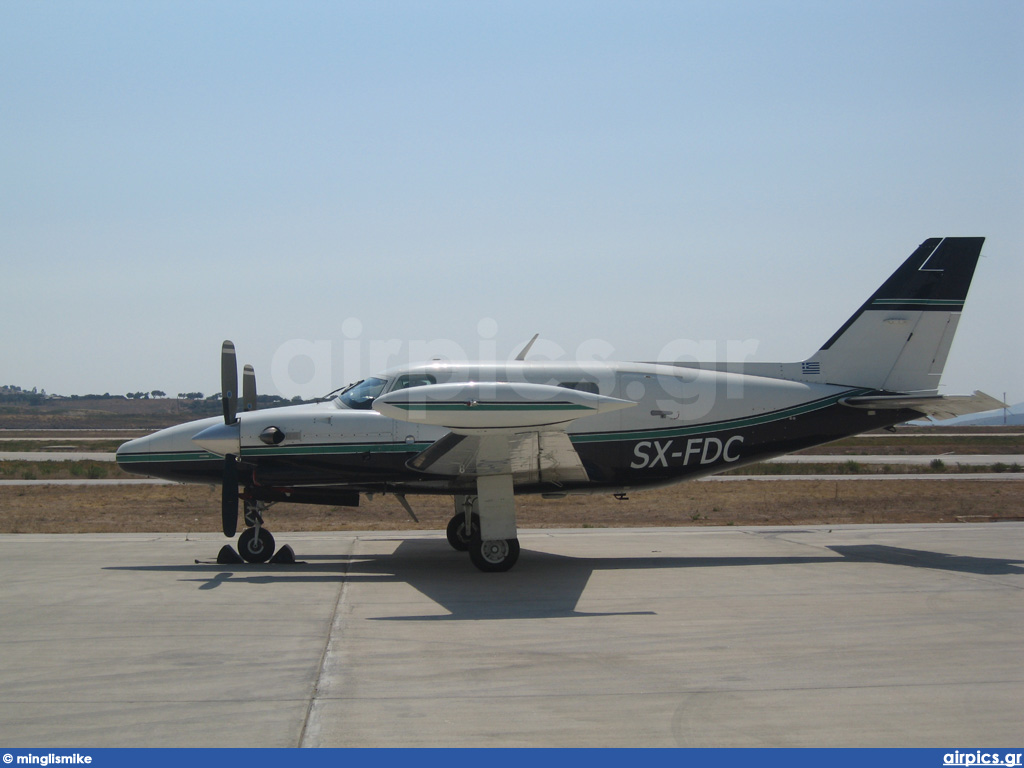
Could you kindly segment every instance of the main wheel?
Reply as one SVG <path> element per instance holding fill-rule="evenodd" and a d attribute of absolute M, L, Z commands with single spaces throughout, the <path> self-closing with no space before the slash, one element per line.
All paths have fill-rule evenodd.
<path fill-rule="evenodd" d="M 508 571 L 517 561 L 520 551 L 520 546 L 517 538 L 510 539 L 480 540 L 478 529 L 476 529 L 469 547 L 469 553 L 472 563 L 480 570 L 486 572 L 501 572 Z"/>
<path fill-rule="evenodd" d="M 480 530 L 480 523 L 478 514 L 473 514 L 471 520 L 471 530 L 468 535 L 466 530 L 464 513 L 457 513 L 452 517 L 447 526 L 446 534 L 448 542 L 455 550 L 463 552 L 468 551 L 470 544 L 473 535 L 478 535 Z"/>
<path fill-rule="evenodd" d="M 238 546 L 239 553 L 244 560 L 251 563 L 263 563 L 270 559 L 274 553 L 275 541 L 271 533 L 265 528 L 260 528 L 257 536 L 255 528 L 246 528 L 239 537 Z"/>

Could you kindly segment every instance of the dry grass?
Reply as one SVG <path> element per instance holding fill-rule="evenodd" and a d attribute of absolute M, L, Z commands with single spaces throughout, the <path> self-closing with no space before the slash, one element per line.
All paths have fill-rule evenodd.
<path fill-rule="evenodd" d="M 635 527 L 658 526 L 954 522 L 958 519 L 1021 519 L 1024 514 L 1024 481 L 1007 482 L 908 480 L 901 481 L 847 480 L 778 481 L 688 482 L 667 488 L 631 494 L 631 499 L 621 502 L 608 495 L 571 497 L 559 500 L 520 496 L 517 501 L 519 527 Z M 204 486 L 166 485 L 118 486 L 40 486 L 0 487 L 0 533 L 147 532 L 203 532 L 220 530 L 219 488 Z M 443 529 L 454 511 L 450 497 L 412 496 L 408 498 L 421 522 L 414 523 L 391 496 L 375 496 L 355 508 L 277 504 L 267 514 L 268 527 L 275 531 Z"/>
<path fill-rule="evenodd" d="M 579 496 L 558 500 L 523 497 L 516 500 L 520 527 L 595 527 L 950 522 L 960 519 L 1020 519 L 1024 513 L 1024 481 L 1005 482 L 859 479 L 855 481 L 814 480 L 782 481 L 687 482 L 663 489 L 633 493 L 629 501 L 617 501 L 609 495 Z M 219 530 L 220 488 L 178 485 L 124 486 L 42 486 L 0 486 L 0 532 L 198 532 Z M 850 438 L 806 453 L 837 453 L 837 466 L 764 465 L 763 472 L 853 472 L 843 459 L 856 463 L 856 453 L 1024 453 L 1024 436 L 1020 427 L 944 430 L 901 428 L 898 434 Z M 454 510 L 450 497 L 410 496 L 410 501 L 421 522 L 413 523 L 394 498 L 378 496 L 355 509 L 279 503 L 268 512 L 268 526 L 273 530 L 443 529 Z M 110 462 L 42 462 L 0 461 L 0 474 L 6 478 L 132 478 Z M 38 432 L 5 429 L 7 451 L 13 438 L 46 437 L 45 442 L 25 443 L 26 449 L 77 442 L 86 437 L 103 437 L 102 450 L 112 450 L 118 438 L 141 434 L 124 429 L 112 433 L 106 430 L 121 423 L 93 412 L 83 425 L 94 429 Z M 129 415 L 165 418 L 170 424 L 183 418 L 171 401 L 117 401 L 115 405 Z M 868 474 L 895 468 L 864 466 L 857 471 Z M 68 414 L 49 413 L 55 427 Z M 82 450 L 97 450 L 96 443 L 82 443 Z M 900 467 L 900 471 L 922 472 L 921 467 Z M 112 401 L 97 401 L 104 408 Z M 952 464 L 944 471 L 958 471 Z"/>

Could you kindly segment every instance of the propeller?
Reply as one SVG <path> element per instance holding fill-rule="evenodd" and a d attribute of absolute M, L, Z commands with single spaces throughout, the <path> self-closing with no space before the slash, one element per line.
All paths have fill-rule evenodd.
<path fill-rule="evenodd" d="M 235 535 L 237 527 L 239 498 L 238 493 L 238 465 L 237 458 L 233 455 L 229 454 L 225 456 L 222 483 L 222 526 L 224 535 L 230 538 Z"/>
<path fill-rule="evenodd" d="M 222 344 L 221 363 L 221 377 L 223 410 L 225 425 L 231 425 L 236 423 L 237 400 L 238 388 L 236 353 L 233 342 L 226 340 Z"/>
<path fill-rule="evenodd" d="M 242 388 L 242 408 L 243 412 L 249 412 L 256 409 L 257 399 L 255 371 L 252 365 L 246 364 L 243 369 Z"/>
<path fill-rule="evenodd" d="M 240 476 L 239 461 L 241 437 L 241 425 L 238 408 L 238 380 L 235 347 L 229 339 L 222 344 L 221 361 L 221 373 L 223 416 L 223 423 L 206 427 L 192 437 L 193 442 L 211 453 L 224 456 L 222 475 L 222 528 L 225 535 L 232 538 L 237 530 L 239 497 L 238 490 Z M 246 364 L 243 374 L 242 409 L 247 412 L 256 409 L 257 398 L 255 374 L 252 366 Z"/>
<path fill-rule="evenodd" d="M 238 389 L 237 362 L 234 344 L 229 340 L 225 340 L 222 345 L 221 362 L 221 376 L 224 422 L 226 427 L 235 427 L 236 432 L 241 430 L 237 414 L 238 402 Z M 239 477 L 238 458 L 235 454 L 229 453 L 225 455 L 222 479 L 222 528 L 226 537 L 233 537 L 237 529 L 239 499 L 238 494 Z M 255 373 L 252 365 L 245 365 L 243 371 L 242 409 L 245 413 L 256 408 L 257 399 Z"/>

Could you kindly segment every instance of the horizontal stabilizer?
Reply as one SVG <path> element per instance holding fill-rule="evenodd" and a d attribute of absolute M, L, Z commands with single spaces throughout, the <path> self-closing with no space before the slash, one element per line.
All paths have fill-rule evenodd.
<path fill-rule="evenodd" d="M 933 395 L 929 396 L 889 395 L 852 397 L 839 400 L 843 404 L 855 408 L 875 410 L 890 410 L 909 409 L 918 411 L 934 419 L 940 420 L 1007 407 L 1004 403 L 980 391 L 976 391 L 971 395 L 949 396 Z"/>

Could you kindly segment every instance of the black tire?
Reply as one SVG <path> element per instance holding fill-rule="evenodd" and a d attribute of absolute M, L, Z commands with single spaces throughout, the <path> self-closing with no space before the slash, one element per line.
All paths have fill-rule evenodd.
<path fill-rule="evenodd" d="M 275 541 L 273 536 L 266 528 L 260 528 L 258 538 L 255 532 L 256 528 L 247 528 L 240 536 L 238 542 L 238 551 L 242 558 L 249 563 L 264 563 L 274 555 Z"/>
<path fill-rule="evenodd" d="M 458 513 L 452 517 L 447 526 L 446 533 L 449 544 L 457 551 L 464 552 L 469 550 L 470 542 L 473 534 L 479 534 L 480 528 L 479 516 L 476 514 L 472 514 L 472 529 L 469 535 L 466 534 L 465 525 L 465 513 Z"/>
<path fill-rule="evenodd" d="M 481 541 L 478 530 L 476 530 L 469 548 L 470 559 L 475 567 L 484 572 L 502 572 L 507 571 L 515 565 L 520 552 L 520 546 L 517 538 L 504 540 L 500 539 L 485 541 Z"/>

